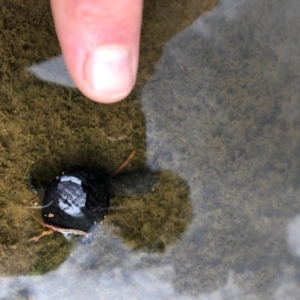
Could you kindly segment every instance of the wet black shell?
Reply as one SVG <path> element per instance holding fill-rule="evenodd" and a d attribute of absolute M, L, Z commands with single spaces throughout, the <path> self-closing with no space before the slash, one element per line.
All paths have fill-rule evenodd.
<path fill-rule="evenodd" d="M 89 231 L 93 225 L 102 221 L 109 209 L 110 202 L 109 185 L 109 177 L 107 173 L 100 171 L 99 173 L 80 166 L 71 166 L 64 173 L 51 182 L 46 188 L 43 202 L 42 215 L 45 223 L 54 225 L 59 227 L 75 229 L 85 231 Z"/>

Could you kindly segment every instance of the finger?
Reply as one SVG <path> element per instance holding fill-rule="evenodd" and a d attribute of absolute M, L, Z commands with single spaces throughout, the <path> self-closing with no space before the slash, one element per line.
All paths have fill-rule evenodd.
<path fill-rule="evenodd" d="M 56 30 L 66 65 L 72 79 L 81 92 L 91 99 L 99 102 L 110 103 L 118 101 L 124 98 L 129 94 L 133 87 L 135 82 L 138 65 L 140 32 L 142 15 L 142 0 L 51 0 L 51 4 Z"/>

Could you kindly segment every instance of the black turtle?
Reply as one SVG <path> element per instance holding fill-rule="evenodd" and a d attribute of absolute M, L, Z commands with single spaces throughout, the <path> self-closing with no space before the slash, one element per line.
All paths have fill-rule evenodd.
<path fill-rule="evenodd" d="M 101 222 L 105 218 L 110 206 L 110 199 L 111 195 L 118 194 L 124 195 L 141 194 L 149 192 L 157 181 L 157 177 L 155 173 L 147 169 L 130 172 L 125 172 L 115 175 L 111 175 L 102 169 L 91 169 L 78 165 L 74 165 L 67 168 L 62 174 L 58 176 L 44 187 L 39 187 L 31 176 L 28 184 L 35 193 L 43 194 L 42 211 L 42 215 L 44 222 L 40 222 L 44 226 L 62 233 L 66 233 L 83 234 L 89 232 L 94 225 Z"/>

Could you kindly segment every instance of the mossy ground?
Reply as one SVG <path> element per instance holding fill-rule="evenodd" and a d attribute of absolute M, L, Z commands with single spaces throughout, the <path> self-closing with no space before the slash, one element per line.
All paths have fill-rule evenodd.
<path fill-rule="evenodd" d="M 56 267 L 66 258 L 72 246 L 62 236 L 46 237 L 38 243 L 28 243 L 29 239 L 40 232 L 40 226 L 28 213 L 25 206 L 33 196 L 27 187 L 28 172 L 43 181 L 50 180 L 67 165 L 77 163 L 91 166 L 100 165 L 110 170 L 117 166 L 134 148 L 137 154 L 128 168 L 137 168 L 145 164 L 146 151 L 145 120 L 139 106 L 139 100 L 141 89 L 150 76 L 161 54 L 163 45 L 176 33 L 190 24 L 196 17 L 216 4 L 216 0 L 200 1 L 190 1 L 188 6 L 182 1 L 146 1 L 142 36 L 140 68 L 136 87 L 128 99 L 113 105 L 103 105 L 92 102 L 75 90 L 39 81 L 26 71 L 25 68 L 40 61 L 44 61 L 60 53 L 52 21 L 51 11 L 47 0 L 39 1 L 30 0 L 23 2 L 17 0 L 9 1 L 1 0 L 0 25 L 1 40 L 0 55 L 1 64 L 0 69 L 0 177 L 0 225 L 1 229 L 0 244 L 0 275 L 17 275 L 31 273 L 43 273 Z M 182 182 L 177 189 L 173 187 L 171 181 L 181 181 L 175 175 L 167 172 L 161 176 L 160 190 L 154 192 L 155 202 L 148 198 L 131 212 L 113 213 L 110 222 L 119 225 L 119 232 L 133 248 L 163 248 L 170 242 L 174 242 L 180 233 L 185 229 L 191 214 L 186 184 Z M 166 225 L 162 240 L 154 222 L 160 218 Z M 165 217 L 172 210 L 170 222 L 166 222 Z M 144 223 L 143 215 L 147 220 L 143 228 L 139 224 Z M 180 216 L 188 219 L 182 221 L 178 220 Z M 184 197 L 185 202 L 177 202 Z M 142 240 L 138 237 L 143 234 Z"/>

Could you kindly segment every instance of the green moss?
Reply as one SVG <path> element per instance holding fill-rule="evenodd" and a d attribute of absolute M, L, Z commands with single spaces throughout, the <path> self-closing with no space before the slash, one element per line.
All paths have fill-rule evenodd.
<path fill-rule="evenodd" d="M 53 269 L 63 261 L 69 250 L 57 233 L 54 237 L 46 237 L 38 243 L 31 243 L 27 241 L 39 232 L 40 226 L 31 217 L 25 207 L 33 196 L 27 188 L 27 178 L 29 172 L 41 181 L 48 181 L 62 171 L 66 165 L 77 163 L 89 166 L 99 165 L 112 171 L 134 148 L 137 154 L 127 169 L 144 166 L 146 153 L 145 121 L 139 104 L 140 92 L 160 57 L 162 46 L 176 33 L 193 21 L 195 16 L 207 9 L 206 3 L 213 5 L 216 1 L 192 1 L 189 10 L 197 14 L 182 13 L 185 3 L 175 0 L 161 3 L 145 2 L 145 9 L 141 50 L 141 63 L 136 88 L 126 100 L 112 105 L 101 105 L 86 99 L 79 91 L 40 81 L 26 71 L 26 67 L 38 62 L 46 60 L 60 53 L 48 0 L 39 1 L 29 0 L 24 4 L 19 1 L 7 1 L 2 3 L 1 10 L 0 27 L 2 42 L 0 49 L 0 76 L 1 80 L 0 91 L 0 203 L 6 203 L 2 210 L 0 254 L 0 275 L 35 274 Z M 180 196 L 180 190 L 173 191 L 177 196 L 172 200 L 172 192 L 167 190 L 167 186 L 171 187 L 172 183 L 163 183 L 168 176 L 162 174 L 162 180 L 157 191 L 150 195 L 146 195 L 132 211 L 136 216 L 129 222 L 129 211 L 115 217 L 114 223 L 119 225 L 121 234 L 126 242 L 136 249 L 148 248 L 163 250 L 166 244 L 175 242 L 186 226 L 190 208 L 185 192 Z M 152 220 L 159 221 L 165 228 L 163 234 L 159 234 Z M 176 211 L 172 204 L 174 200 L 177 206 L 180 197 L 185 198 L 183 207 Z M 165 13 L 169 8 L 178 18 L 175 24 Z M 172 211 L 170 217 L 166 218 L 168 209 Z M 164 195 L 171 198 L 165 202 Z M 160 207 L 160 200 L 165 207 Z M 152 195 L 156 201 L 151 200 Z M 141 226 L 144 218 L 145 224 Z"/>
<path fill-rule="evenodd" d="M 109 224 L 114 224 L 117 228 L 117 232 L 132 249 L 139 250 L 148 250 L 158 252 L 164 251 L 167 246 L 173 244 L 179 240 L 181 235 L 186 229 L 192 218 L 192 206 L 189 197 L 189 190 L 185 182 L 172 172 L 166 171 L 160 172 L 159 181 L 154 190 L 150 193 L 135 198 L 131 197 L 118 197 L 112 200 L 112 208 L 108 216 L 107 220 Z"/>

